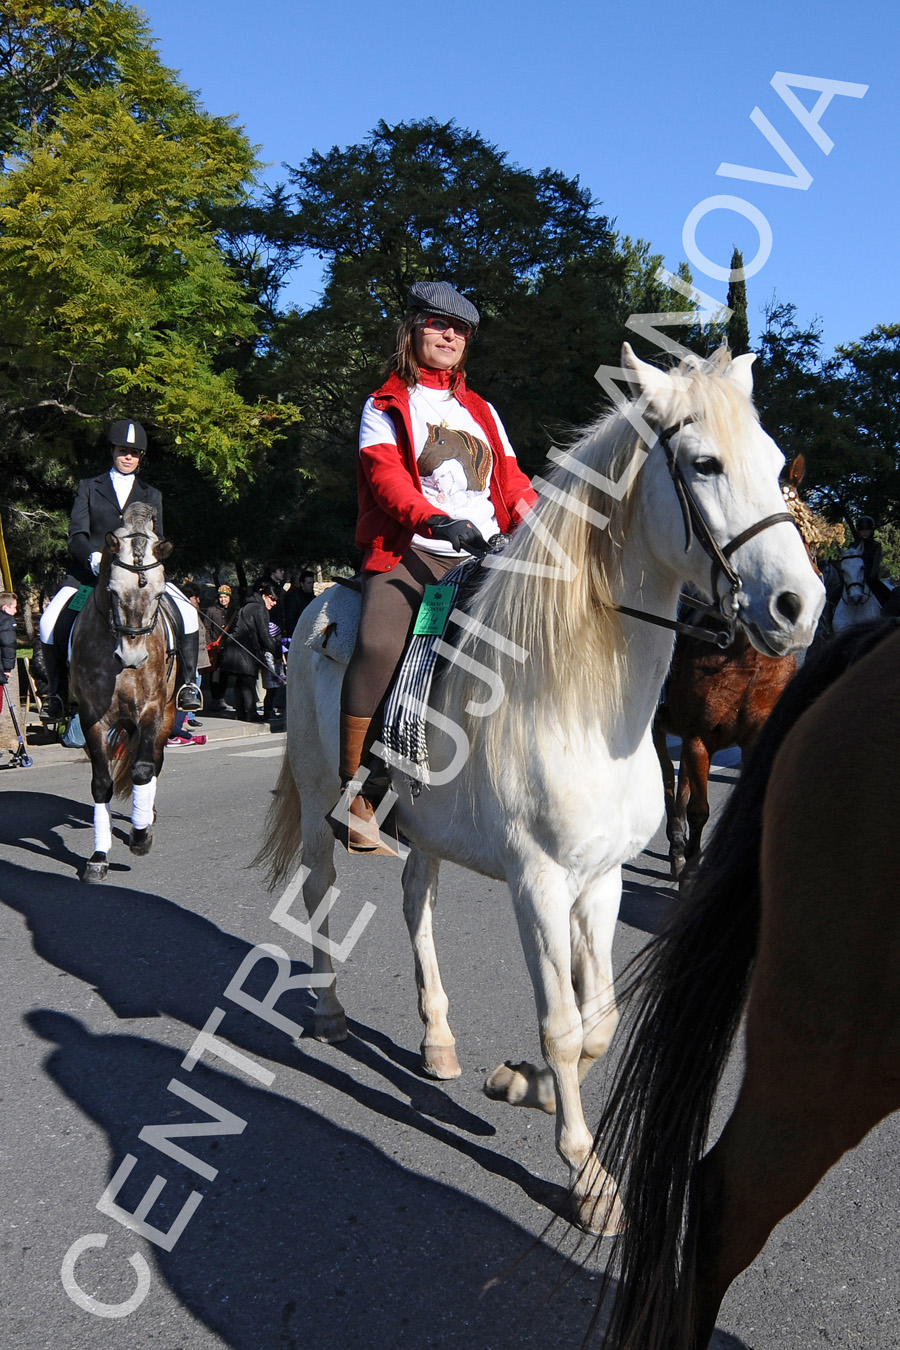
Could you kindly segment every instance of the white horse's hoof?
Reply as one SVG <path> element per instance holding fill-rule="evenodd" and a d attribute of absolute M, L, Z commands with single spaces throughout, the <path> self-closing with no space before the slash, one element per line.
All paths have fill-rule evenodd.
<path fill-rule="evenodd" d="M 316 1014 L 314 1021 L 314 1039 L 330 1044 L 338 1044 L 347 1040 L 349 1035 L 345 1013 L 341 1012 L 332 1014 Z"/>
<path fill-rule="evenodd" d="M 421 1067 L 424 1074 L 431 1078 L 444 1081 L 457 1078 L 462 1074 L 454 1046 L 447 1046 L 427 1045 L 423 1043 L 421 1047 Z"/>
<path fill-rule="evenodd" d="M 102 854 L 97 854 L 88 861 L 81 876 L 82 882 L 91 883 L 97 883 L 105 881 L 108 875 L 108 862 L 106 856 Z"/>
<path fill-rule="evenodd" d="M 550 1096 L 542 1090 L 543 1082 L 540 1072 L 528 1062 L 512 1063 L 507 1061 L 492 1072 L 485 1081 L 483 1089 L 485 1095 L 494 1100 L 504 1101 L 510 1104 L 535 1108 L 553 1116 L 556 1112 L 555 1090 Z"/>
<path fill-rule="evenodd" d="M 570 1211 L 568 1216 L 573 1224 L 585 1232 L 598 1236 L 611 1237 L 621 1232 L 624 1227 L 624 1210 L 614 1189 L 611 1196 L 606 1188 L 599 1196 L 590 1196 L 580 1200 L 574 1196 L 570 1197 Z"/>

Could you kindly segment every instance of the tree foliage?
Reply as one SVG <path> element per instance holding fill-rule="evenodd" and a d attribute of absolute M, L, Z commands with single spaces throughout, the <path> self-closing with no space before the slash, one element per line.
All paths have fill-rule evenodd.
<path fill-rule="evenodd" d="M 304 538 L 326 557 L 349 550 L 355 517 L 356 445 L 360 412 L 365 398 L 379 383 L 412 282 L 425 279 L 447 279 L 477 305 L 483 321 L 469 361 L 472 384 L 498 407 L 526 471 L 538 468 L 555 434 L 588 420 L 600 406 L 601 394 L 593 374 L 602 361 L 616 362 L 630 312 L 672 309 L 672 295 L 652 279 L 660 261 L 645 244 L 620 237 L 580 182 L 549 169 L 536 173 L 518 167 L 482 137 L 455 124 L 426 120 L 389 126 L 382 121 L 363 143 L 314 154 L 289 173 L 297 204 L 293 220 L 296 244 L 326 260 L 325 283 L 321 302 L 302 313 L 289 313 L 272 332 L 272 385 L 302 408 L 304 422 L 294 439 L 317 487 L 300 516 Z"/>
<path fill-rule="evenodd" d="M 260 447 L 271 446 L 296 412 L 264 399 L 248 401 L 239 384 L 238 367 L 255 348 L 260 325 L 254 296 L 221 246 L 214 222 L 245 204 L 255 166 L 252 147 L 229 120 L 210 116 L 159 59 L 137 10 L 111 0 L 10 1 L 3 10 L 0 76 L 8 151 L 0 181 L 0 407 L 11 464 L 13 498 L 51 508 L 70 498 L 74 477 L 88 466 L 102 425 L 124 412 L 149 424 L 153 439 L 215 477 L 216 490 L 226 493 Z"/>
<path fill-rule="evenodd" d="M 742 254 L 736 246 L 733 251 L 731 263 L 732 277 L 729 282 L 727 297 L 727 306 L 731 311 L 731 315 L 727 322 L 727 341 L 733 357 L 748 353 L 750 349 L 750 334 L 747 307 L 747 293 L 746 282 L 743 278 L 735 279 L 733 274 L 744 267 Z"/>

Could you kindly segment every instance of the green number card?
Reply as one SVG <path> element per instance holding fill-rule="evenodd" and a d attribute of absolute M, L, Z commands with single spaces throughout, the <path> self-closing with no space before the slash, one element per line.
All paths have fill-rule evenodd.
<path fill-rule="evenodd" d="M 427 585 L 425 589 L 413 631 L 415 635 L 439 636 L 443 634 L 453 602 L 454 590 L 453 586 Z"/>

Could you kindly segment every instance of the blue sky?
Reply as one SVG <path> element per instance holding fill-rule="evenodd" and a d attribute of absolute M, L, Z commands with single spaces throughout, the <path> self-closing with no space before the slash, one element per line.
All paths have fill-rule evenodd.
<path fill-rule="evenodd" d="M 390 122 L 432 116 L 476 130 L 525 168 L 557 168 L 587 186 L 624 233 L 649 240 L 672 270 L 686 255 L 682 229 L 689 214 L 710 196 L 739 197 L 769 222 L 773 244 L 767 262 L 748 282 L 751 328 L 758 334 L 762 306 L 773 297 L 797 304 L 800 320 L 822 319 L 826 348 L 857 338 L 878 324 L 900 321 L 900 275 L 897 264 L 900 7 L 885 0 L 761 0 L 728 8 L 711 0 L 688 0 L 680 6 L 652 0 L 628 4 L 606 0 L 507 0 L 391 8 L 346 0 L 313 6 L 296 0 L 147 0 L 142 6 L 162 55 L 214 114 L 235 114 L 275 181 L 311 152 L 361 141 L 381 117 Z M 869 86 L 863 98 L 835 96 L 820 120 L 834 147 L 827 156 L 769 84 L 776 71 Z M 717 209 L 702 216 L 696 244 L 709 259 L 727 266 L 735 243 L 749 260 L 757 252 L 758 232 L 742 214 Z M 721 162 L 786 173 L 786 166 L 749 117 L 757 105 L 812 179 L 805 190 L 716 176 Z M 314 301 L 319 271 L 312 261 L 296 275 L 289 294 L 299 305 Z M 726 285 L 693 268 L 696 285 L 723 301 Z M 797 91 L 809 108 L 819 95 Z"/>

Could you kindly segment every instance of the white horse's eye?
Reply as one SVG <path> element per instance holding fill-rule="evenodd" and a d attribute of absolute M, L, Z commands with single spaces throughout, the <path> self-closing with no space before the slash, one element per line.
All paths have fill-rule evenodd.
<path fill-rule="evenodd" d="M 706 476 L 715 476 L 723 473 L 724 467 L 721 461 L 711 456 L 697 458 L 692 464 L 692 468 L 699 474 Z"/>

